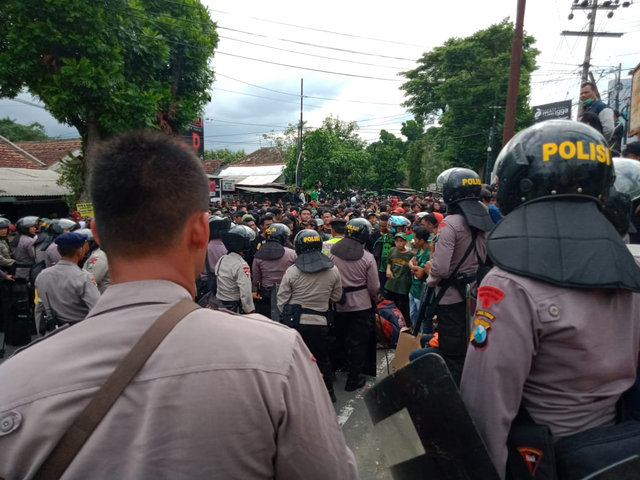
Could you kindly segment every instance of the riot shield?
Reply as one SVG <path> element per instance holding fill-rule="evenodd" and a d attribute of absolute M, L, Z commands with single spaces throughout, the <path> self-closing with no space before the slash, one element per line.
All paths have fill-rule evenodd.
<path fill-rule="evenodd" d="M 435 354 L 427 354 L 412 362 L 407 366 L 380 381 L 363 396 L 375 429 L 376 436 L 384 441 L 384 451 L 394 480 L 499 480 L 498 475 L 485 448 L 484 444 L 463 403 L 456 386 L 442 358 Z"/>
<path fill-rule="evenodd" d="M 608 467 L 583 478 L 583 480 L 635 480 L 640 478 L 640 456 L 636 455 Z"/>
<path fill-rule="evenodd" d="M 280 322 L 280 313 L 277 304 L 277 298 L 279 286 L 280 285 L 276 284 L 271 289 L 270 305 L 270 309 L 271 319 L 276 322 Z"/>
<path fill-rule="evenodd" d="M 11 286 L 11 295 L 9 303 L 8 314 L 5 318 L 5 326 L 6 344 L 14 346 L 25 346 L 31 342 L 31 311 L 29 299 L 29 288 L 26 280 L 22 279 L 16 279 Z"/>

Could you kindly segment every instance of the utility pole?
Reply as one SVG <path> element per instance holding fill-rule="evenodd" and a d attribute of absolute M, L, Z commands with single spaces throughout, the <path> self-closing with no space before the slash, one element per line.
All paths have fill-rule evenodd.
<path fill-rule="evenodd" d="M 619 63 L 618 71 L 615 88 L 616 89 L 615 104 L 615 110 L 619 111 L 620 109 L 620 90 L 622 89 L 621 78 L 621 63 Z"/>
<path fill-rule="evenodd" d="M 498 109 L 503 108 L 496 105 L 498 99 L 497 97 L 497 93 L 496 91 L 494 102 L 494 106 L 490 107 L 493 111 L 492 125 L 489 132 L 489 138 L 487 150 L 486 170 L 485 177 L 485 183 L 490 184 L 491 182 L 491 172 L 493 165 L 493 157 L 492 150 L 494 137 L 494 133 L 496 129 L 496 114 Z"/>
<path fill-rule="evenodd" d="M 615 10 L 621 6 L 625 8 L 629 7 L 632 2 L 626 1 L 621 4 L 617 1 L 605 1 L 600 5 L 598 5 L 598 0 L 584 0 L 578 4 L 578 0 L 574 0 L 568 19 L 571 20 L 574 18 L 573 10 L 590 10 L 588 15 L 589 25 L 587 32 L 569 31 L 562 31 L 560 35 L 567 36 L 587 36 L 587 41 L 585 51 L 584 60 L 582 64 L 581 85 L 588 81 L 590 68 L 590 64 L 594 37 L 620 38 L 624 33 L 600 32 L 595 32 L 596 15 L 598 10 L 608 10 L 607 17 L 612 18 Z M 578 105 L 578 118 L 582 113 L 583 109 L 581 101 Z"/>
<path fill-rule="evenodd" d="M 303 146 L 303 97 L 304 99 L 303 90 L 303 80 L 301 77 L 300 111 L 300 122 L 298 128 L 298 147 L 296 167 L 296 177 L 295 181 L 296 187 L 301 187 L 302 179 L 301 170 L 301 166 Z"/>
<path fill-rule="evenodd" d="M 518 0 L 515 29 L 511 55 L 510 72 L 509 77 L 504 125 L 503 130 L 503 146 L 512 138 L 515 132 L 515 125 L 521 64 L 523 37 L 523 28 L 526 0 Z"/>

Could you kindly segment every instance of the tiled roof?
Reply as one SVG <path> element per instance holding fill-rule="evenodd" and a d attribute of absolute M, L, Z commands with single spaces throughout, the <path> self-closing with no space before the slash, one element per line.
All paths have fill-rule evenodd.
<path fill-rule="evenodd" d="M 80 150 L 82 145 L 82 141 L 79 137 L 74 139 L 65 139 L 38 141 L 15 142 L 16 145 L 50 167 L 61 159 L 66 157 L 69 152 L 74 152 Z"/>
<path fill-rule="evenodd" d="M 233 166 L 254 165 L 281 165 L 286 164 L 286 161 L 282 155 L 281 151 L 275 147 L 264 147 L 255 151 L 232 164 Z"/>
<path fill-rule="evenodd" d="M 206 174 L 210 175 L 214 173 L 218 168 L 224 164 L 224 160 L 205 160 L 203 163 L 205 171 Z"/>
<path fill-rule="evenodd" d="M 21 152 L 19 148 L 17 148 L 10 142 L 2 137 L 0 137 L 0 168 L 15 168 L 38 169 L 47 168 L 43 165 L 41 165 L 29 158 L 28 154 Z"/>

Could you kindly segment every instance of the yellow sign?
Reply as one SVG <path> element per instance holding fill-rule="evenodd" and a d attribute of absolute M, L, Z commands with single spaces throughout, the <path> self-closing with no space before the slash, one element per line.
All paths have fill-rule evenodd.
<path fill-rule="evenodd" d="M 76 205 L 76 207 L 77 211 L 81 214 L 83 218 L 88 217 L 93 217 L 94 215 L 93 203 L 81 203 Z"/>
<path fill-rule="evenodd" d="M 591 142 L 587 144 L 580 141 L 576 142 L 566 141 L 559 144 L 555 143 L 546 143 L 542 145 L 543 159 L 544 162 L 549 161 L 552 155 L 558 155 L 564 160 L 575 159 L 589 161 L 597 161 L 611 166 L 611 157 L 610 150 L 603 145 Z"/>

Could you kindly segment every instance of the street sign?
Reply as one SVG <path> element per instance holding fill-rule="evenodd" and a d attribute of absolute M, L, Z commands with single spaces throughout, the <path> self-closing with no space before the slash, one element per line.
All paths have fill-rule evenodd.
<path fill-rule="evenodd" d="M 191 146 L 200 159 L 204 160 L 204 137 L 203 135 L 204 129 L 202 117 L 198 120 L 191 122 L 187 128 L 179 133 L 186 145 Z"/>
<path fill-rule="evenodd" d="M 80 203 L 76 205 L 76 210 L 81 214 L 83 218 L 88 217 L 93 217 L 94 215 L 93 203 Z"/>
<path fill-rule="evenodd" d="M 223 180 L 222 183 L 222 190 L 225 192 L 235 192 L 235 185 L 234 181 L 227 180 Z"/>
<path fill-rule="evenodd" d="M 538 123 L 546 120 L 555 119 L 571 119 L 571 107 L 572 103 L 571 100 L 558 102 L 532 107 L 533 113 L 534 123 Z"/>

